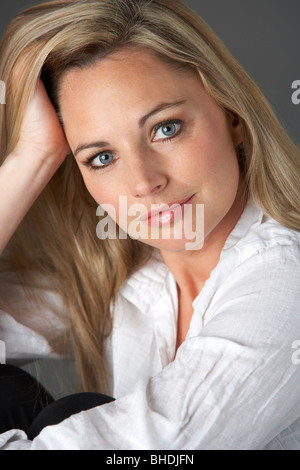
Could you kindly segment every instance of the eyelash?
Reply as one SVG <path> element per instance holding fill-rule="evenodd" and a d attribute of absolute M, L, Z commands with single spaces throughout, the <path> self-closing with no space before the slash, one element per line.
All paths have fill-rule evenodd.
<path fill-rule="evenodd" d="M 179 130 L 173 135 L 160 140 L 161 143 L 165 143 L 169 142 L 174 139 L 180 135 L 183 129 L 183 123 L 181 120 L 175 119 L 173 120 L 167 120 L 160 123 L 156 125 L 153 129 L 153 133 L 156 134 L 160 128 L 164 127 L 164 126 L 176 124 L 180 126 Z M 108 152 L 112 153 L 112 152 L 105 150 L 104 151 L 94 154 L 87 158 L 87 159 L 84 163 L 84 165 L 88 167 L 89 169 L 93 171 L 97 171 L 99 170 L 103 171 L 108 168 L 113 164 L 116 162 L 117 158 L 115 158 L 112 162 L 107 164 L 108 165 L 93 165 L 92 162 L 100 155 L 106 152 L 108 153 Z"/>

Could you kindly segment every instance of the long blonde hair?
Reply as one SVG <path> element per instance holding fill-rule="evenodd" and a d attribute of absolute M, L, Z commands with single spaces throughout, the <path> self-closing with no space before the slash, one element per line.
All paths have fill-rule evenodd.
<path fill-rule="evenodd" d="M 57 85 L 62 74 L 71 67 L 84 67 L 122 47 L 147 47 L 162 58 L 182 68 L 193 68 L 198 71 L 208 92 L 224 110 L 234 113 L 243 122 L 245 134 L 240 162 L 249 194 L 264 211 L 280 223 L 293 229 L 300 230 L 299 199 L 300 157 L 299 151 L 282 128 L 261 92 L 204 21 L 179 0 L 52 0 L 27 9 L 10 23 L 0 44 L 0 79 L 6 83 L 6 106 L 1 107 L 1 125 L 0 154 L 2 161 L 13 149 L 17 142 L 21 124 L 29 97 L 37 78 L 41 74 L 50 97 L 57 107 Z M 3 261 L 3 268 L 18 272 L 22 284 L 29 285 L 33 282 L 32 273 L 39 273 L 39 277 L 47 280 L 64 301 L 68 318 L 70 336 L 84 390 L 105 390 L 105 360 L 102 353 L 102 339 L 112 300 L 127 277 L 149 258 L 151 249 L 133 240 L 98 240 L 96 234 L 96 204 L 86 190 L 74 159 L 70 154 L 31 209 L 9 244 L 7 257 Z M 22 69 L 17 90 L 13 85 L 11 76 L 22 60 Z"/>

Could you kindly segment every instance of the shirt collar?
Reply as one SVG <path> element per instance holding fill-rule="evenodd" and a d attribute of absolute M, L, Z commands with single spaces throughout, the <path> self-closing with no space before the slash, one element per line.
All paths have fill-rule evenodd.
<path fill-rule="evenodd" d="M 243 238 L 245 237 L 247 233 L 251 231 L 262 223 L 264 214 L 257 206 L 251 198 L 249 198 L 243 212 L 238 221 L 236 225 L 228 237 L 225 243 L 221 253 L 220 259 Z"/>
<path fill-rule="evenodd" d="M 159 251 L 158 250 L 154 250 L 151 258 L 145 265 L 132 275 L 124 282 L 120 289 L 120 294 L 137 307 L 142 313 L 147 314 L 158 298 L 163 295 L 166 290 L 166 284 L 172 282 L 176 284 L 174 279 L 168 268 L 163 261 Z"/>

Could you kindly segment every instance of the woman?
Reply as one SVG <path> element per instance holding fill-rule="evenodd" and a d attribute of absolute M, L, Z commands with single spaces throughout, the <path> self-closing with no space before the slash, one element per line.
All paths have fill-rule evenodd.
<path fill-rule="evenodd" d="M 30 353 L 74 355 L 84 392 L 105 392 L 110 402 L 62 419 L 44 422 L 41 434 L 14 430 L 13 426 L 1 436 L 3 448 L 50 449 L 251 449 L 277 446 L 275 437 L 300 417 L 299 388 L 300 369 L 292 363 L 292 342 L 300 336 L 299 301 L 299 152 L 283 131 L 261 93 L 204 22 L 178 0 L 82 1 L 55 0 L 30 8 L 12 22 L 1 43 L 1 78 L 7 85 L 7 98 L 1 121 L 1 152 L 4 162 L 1 168 L 1 250 L 8 246 L 2 263 L 3 285 L 1 300 L 3 338 L 10 349 L 11 330 L 31 332 Z M 112 219 L 118 226 L 117 237 L 99 230 Z M 105 223 L 96 231 L 97 215 L 104 215 Z M 110 219 L 97 206 L 104 207 Z"/>

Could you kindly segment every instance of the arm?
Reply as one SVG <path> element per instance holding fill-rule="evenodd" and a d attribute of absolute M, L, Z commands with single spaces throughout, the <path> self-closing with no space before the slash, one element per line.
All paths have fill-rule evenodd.
<path fill-rule="evenodd" d="M 31 98 L 22 124 L 19 141 L 15 149 L 5 160 L 0 169 L 0 219 L 1 223 L 0 240 L 0 253 L 2 253 L 18 226 L 34 202 L 51 178 L 69 152 L 69 148 L 55 111 L 48 97 L 42 82 L 38 79 L 34 92 Z"/>

